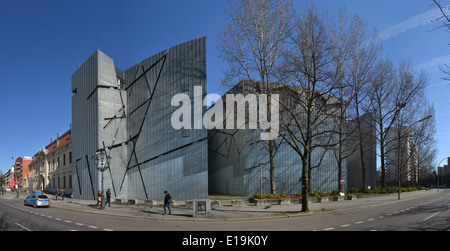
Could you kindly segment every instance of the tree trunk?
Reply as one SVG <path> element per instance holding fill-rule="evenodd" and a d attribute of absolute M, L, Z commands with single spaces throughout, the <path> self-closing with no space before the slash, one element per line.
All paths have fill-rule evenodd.
<path fill-rule="evenodd" d="M 311 190 L 312 188 L 311 182 L 312 180 L 312 170 L 311 155 L 311 151 L 309 151 L 308 154 L 307 168 L 308 178 L 308 193 L 312 194 L 313 191 Z"/>
<path fill-rule="evenodd" d="M 271 194 L 275 194 L 276 192 L 275 176 L 275 172 L 274 153 L 274 147 L 275 143 L 274 140 L 270 140 L 269 143 L 269 148 L 270 166 L 270 179 L 271 183 L 270 186 Z"/>
<path fill-rule="evenodd" d="M 307 160 L 303 159 L 302 160 L 302 202 L 302 212 L 307 212 L 309 211 L 308 200 L 308 189 L 309 191 L 308 185 L 309 181 L 308 180 L 308 175 Z"/>
<path fill-rule="evenodd" d="M 381 178 L 382 188 L 386 188 L 386 174 L 385 159 L 384 144 L 382 141 L 380 144 L 381 166 L 381 169 L 382 173 Z"/>
<path fill-rule="evenodd" d="M 363 191 L 365 194 L 366 190 L 366 171 L 365 167 L 364 154 L 363 143 L 361 139 L 362 135 L 360 135 L 360 162 L 362 170 L 362 185 Z"/>
<path fill-rule="evenodd" d="M 339 131 L 338 156 L 338 162 L 337 160 L 338 168 L 338 189 L 339 191 L 343 191 L 341 182 L 342 178 L 342 174 L 343 150 L 343 122 L 344 120 L 342 114 L 342 105 L 341 108 L 341 116 L 339 119 Z"/>

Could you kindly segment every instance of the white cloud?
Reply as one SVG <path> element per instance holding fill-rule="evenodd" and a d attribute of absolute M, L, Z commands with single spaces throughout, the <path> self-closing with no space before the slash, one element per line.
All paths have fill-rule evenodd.
<path fill-rule="evenodd" d="M 394 37 L 408 30 L 413 29 L 419 26 L 427 25 L 436 22 L 443 15 L 438 8 L 434 9 L 426 12 L 415 16 L 403 22 L 390 26 L 379 33 L 379 35 L 382 40 L 386 40 L 390 38 Z M 450 10 L 450 5 L 443 8 Z"/>
<path fill-rule="evenodd" d="M 441 82 L 433 84 L 426 86 L 429 88 L 435 87 L 439 87 L 445 85 L 449 86 L 450 84 L 450 82 L 448 81 L 444 81 L 446 82 Z"/>
<path fill-rule="evenodd" d="M 450 55 L 444 55 L 446 56 L 437 57 L 425 62 L 420 64 L 414 67 L 419 70 L 424 70 L 428 72 L 430 72 L 436 70 L 440 70 L 440 68 L 439 67 L 444 65 L 445 64 L 450 65 Z"/>

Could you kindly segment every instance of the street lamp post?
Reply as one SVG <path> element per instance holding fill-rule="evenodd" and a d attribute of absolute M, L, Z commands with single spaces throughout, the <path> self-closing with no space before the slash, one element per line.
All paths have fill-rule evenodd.
<path fill-rule="evenodd" d="M 440 161 L 437 167 L 437 180 L 438 192 L 439 190 L 439 169 L 440 165 L 442 162 L 443 161 L 449 158 L 450 158 L 450 157 L 446 157 Z"/>
<path fill-rule="evenodd" d="M 101 150 L 96 152 L 96 157 L 94 160 L 95 165 L 97 166 L 97 171 L 98 169 L 101 173 L 101 191 L 102 199 L 100 204 L 100 208 L 102 211 L 103 207 L 103 202 L 104 204 L 103 196 L 104 192 L 102 191 L 104 190 L 103 183 L 103 172 L 107 170 L 111 161 L 111 157 L 108 155 L 104 149 Z"/>
<path fill-rule="evenodd" d="M 263 181 L 262 183 L 263 178 L 262 171 L 262 163 L 258 163 L 258 164 L 260 171 L 260 199 L 264 198 L 263 197 L 262 185 Z"/>

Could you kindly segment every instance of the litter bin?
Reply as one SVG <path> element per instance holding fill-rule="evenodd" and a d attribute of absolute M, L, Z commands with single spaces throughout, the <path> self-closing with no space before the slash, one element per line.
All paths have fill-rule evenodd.
<path fill-rule="evenodd" d="M 193 202 L 193 216 L 196 217 L 211 217 L 211 214 L 210 209 L 211 211 L 210 200 L 208 199 L 195 199 Z"/>

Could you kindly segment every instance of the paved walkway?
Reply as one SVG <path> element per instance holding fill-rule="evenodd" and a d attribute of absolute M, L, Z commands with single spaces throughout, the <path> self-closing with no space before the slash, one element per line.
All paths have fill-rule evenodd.
<path fill-rule="evenodd" d="M 247 202 L 240 206 L 225 205 L 231 200 L 240 199 L 245 199 L 245 197 L 215 196 L 210 196 L 210 200 L 221 200 L 224 202 L 222 206 L 212 208 L 210 218 L 203 218 L 193 217 L 193 209 L 189 208 L 184 205 L 176 206 L 171 206 L 172 210 L 172 215 L 163 215 L 163 204 L 158 204 L 153 206 L 149 206 L 144 204 L 125 204 L 111 203 L 111 207 L 106 206 L 102 211 L 96 207 L 96 201 L 65 198 L 63 202 L 59 196 L 57 202 L 54 195 L 48 195 L 51 200 L 51 207 L 80 211 L 88 213 L 105 214 L 119 216 L 137 217 L 158 220 L 183 221 L 216 220 L 224 221 L 239 220 L 251 220 L 264 219 L 276 217 L 290 217 L 289 213 L 283 214 L 286 212 L 297 212 L 301 210 L 301 204 L 273 205 L 257 205 Z M 397 194 L 388 194 L 386 195 L 369 195 L 353 200 L 347 200 L 323 202 L 309 202 L 309 209 L 313 211 L 312 213 L 326 213 L 330 211 L 336 211 L 367 207 L 388 203 L 395 203 L 398 199 Z M 421 191 L 402 193 L 400 199 L 405 200 L 438 193 L 438 190 L 425 191 Z M 23 200 L 27 195 L 22 193 L 19 199 L 11 191 L 4 195 L 0 195 L 0 199 L 4 199 Z"/>

